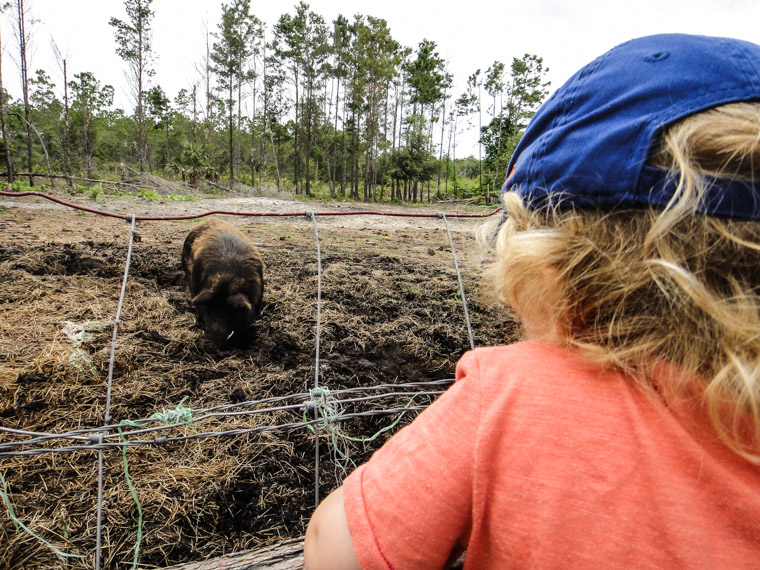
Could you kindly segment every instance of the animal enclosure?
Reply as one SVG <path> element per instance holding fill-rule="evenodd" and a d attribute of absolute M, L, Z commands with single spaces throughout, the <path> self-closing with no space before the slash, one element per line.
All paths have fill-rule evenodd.
<path fill-rule="evenodd" d="M 470 345 L 449 238 L 441 220 L 429 219 L 399 223 L 392 219 L 356 216 L 350 221 L 318 217 L 319 251 L 312 221 L 301 218 L 225 218 L 248 235 L 261 252 L 266 268 L 262 316 L 255 323 L 256 338 L 249 350 L 221 350 L 204 340 L 196 324 L 180 264 L 182 242 L 195 221 L 138 222 L 114 350 L 111 419 L 126 433 L 167 421 L 182 424 L 168 430 L 121 438 L 114 429 L 103 455 L 102 568 L 130 568 L 138 545 L 140 568 L 160 567 L 263 546 L 301 535 L 315 503 L 315 440 L 308 403 L 318 361 L 319 383 L 342 402 L 342 411 L 359 416 L 319 432 L 319 492 L 323 495 L 417 413 L 392 410 L 426 406 L 447 385 L 430 382 L 453 379 L 455 362 Z M 125 221 L 66 209 L 40 207 L 39 199 L 13 206 L 0 215 L 0 424 L 9 431 L 0 431 L 0 468 L 16 520 L 5 506 L 1 512 L 0 568 L 92 568 L 96 541 L 99 465 L 92 429 L 103 426 L 114 322 L 127 256 L 131 228 Z M 476 346 L 512 341 L 516 332 L 509 313 L 479 297 L 477 271 L 480 260 L 472 234 L 481 220 L 450 220 Z M 46 434 L 61 434 L 83 430 L 80 440 L 51 439 L 21 446 L 19 442 Z M 120 441 L 150 441 L 126 447 L 123 456 Z M 62 558 L 52 548 L 81 557 Z M 406 389 L 372 387 L 419 384 Z M 180 422 L 181 414 L 193 414 L 193 421 Z M 20 522 L 37 536 L 15 526 Z M 317 354 L 317 311 L 320 327 Z"/>

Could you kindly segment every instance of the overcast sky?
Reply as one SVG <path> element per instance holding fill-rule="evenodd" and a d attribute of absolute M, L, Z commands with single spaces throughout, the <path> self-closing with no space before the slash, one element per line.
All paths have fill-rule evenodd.
<path fill-rule="evenodd" d="M 339 13 L 351 19 L 357 13 L 385 19 L 395 40 L 414 49 L 423 38 L 434 41 L 455 79 L 454 97 L 463 92 L 467 77 L 479 68 L 485 71 L 496 59 L 507 64 L 528 52 L 542 57 L 554 90 L 585 63 L 623 41 L 645 35 L 667 32 L 677 32 L 734 37 L 760 43 L 760 0 L 500 0 L 466 0 L 459 2 L 419 0 L 313 0 L 308 4 L 330 24 Z M 131 105 L 126 86 L 124 62 L 116 55 L 111 17 L 126 19 L 123 0 L 25 0 L 35 23 L 30 71 L 44 68 L 60 88 L 63 79 L 51 54 L 51 38 L 68 61 L 69 76 L 82 71 L 91 71 L 102 84 L 112 84 L 116 90 L 116 105 L 128 110 Z M 216 31 L 220 18 L 222 2 L 215 0 L 153 0 L 153 47 L 157 82 L 171 99 L 198 79 L 197 67 L 205 50 L 205 27 Z M 4 14 L 2 26 L 4 84 L 14 97 L 21 95 L 15 60 L 16 42 L 11 33 L 9 14 Z M 266 24 L 268 33 L 281 14 L 294 12 L 295 1 L 252 0 L 252 12 Z M 460 147 L 459 156 L 469 152 Z"/>

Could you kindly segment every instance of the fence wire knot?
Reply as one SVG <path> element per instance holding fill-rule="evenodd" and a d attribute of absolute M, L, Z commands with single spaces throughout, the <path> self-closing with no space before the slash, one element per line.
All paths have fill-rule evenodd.
<path fill-rule="evenodd" d="M 326 427 L 336 422 L 343 413 L 343 408 L 335 397 L 327 387 L 320 386 L 310 390 L 309 395 L 310 399 L 306 404 L 306 408 L 312 410 L 316 410 L 319 418 L 321 418 L 321 425 Z"/>
<path fill-rule="evenodd" d="M 184 406 L 184 402 L 187 398 L 186 395 L 174 409 L 163 409 L 162 412 L 158 412 L 149 417 L 148 420 L 156 420 L 166 424 L 190 424 L 193 420 L 193 409 Z"/>
<path fill-rule="evenodd" d="M 183 424 L 188 424 L 192 422 L 193 418 L 193 412 L 192 408 L 188 408 L 183 405 L 184 399 L 177 405 L 175 409 L 164 409 L 162 412 L 154 414 L 149 418 L 160 421 L 166 424 L 172 424 L 176 423 Z"/>
<path fill-rule="evenodd" d="M 193 409 L 184 406 L 184 401 L 188 398 L 185 396 L 177 405 L 174 409 L 168 409 L 164 408 L 161 412 L 157 412 L 146 419 L 137 421 L 127 420 L 122 420 L 121 424 L 133 427 L 140 427 L 151 421 L 159 421 L 167 425 L 174 424 L 178 424 L 185 425 L 193 422 Z"/>

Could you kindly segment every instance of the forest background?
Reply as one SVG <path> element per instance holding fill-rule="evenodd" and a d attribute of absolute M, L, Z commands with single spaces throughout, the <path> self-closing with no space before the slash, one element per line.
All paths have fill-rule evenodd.
<path fill-rule="evenodd" d="M 496 60 L 485 70 L 473 70 L 462 93 L 453 93 L 453 78 L 434 41 L 423 39 L 414 48 L 396 42 L 385 20 L 367 15 L 339 16 L 329 23 L 302 0 L 269 27 L 252 13 L 250 0 L 235 0 L 222 5 L 221 20 L 206 31 L 205 55 L 197 63 L 197 81 L 174 94 L 166 93 L 155 76 L 152 38 L 153 0 L 124 0 L 123 11 L 110 18 L 117 52 L 126 69 L 132 108 L 114 108 L 114 86 L 102 83 L 92 72 L 69 69 L 68 59 L 51 39 L 63 85 L 54 84 L 52 69 L 29 69 L 29 47 L 34 39 L 35 16 L 26 0 L 3 3 L 1 16 L 12 21 L 12 49 L 21 74 L 22 96 L 14 100 L 2 86 L 4 79 L 0 68 L 1 163 L 13 190 L 32 188 L 41 177 L 64 177 L 71 187 L 93 194 L 92 182 L 125 180 L 128 175 L 149 173 L 185 182 L 190 189 L 216 192 L 238 188 L 275 188 L 295 195 L 369 201 L 429 202 L 434 199 L 489 199 L 498 193 L 510 157 L 528 121 L 549 91 L 543 58 L 528 53 L 507 63 Z M 457 135 L 473 127 L 480 133 L 477 157 L 456 158 Z"/>

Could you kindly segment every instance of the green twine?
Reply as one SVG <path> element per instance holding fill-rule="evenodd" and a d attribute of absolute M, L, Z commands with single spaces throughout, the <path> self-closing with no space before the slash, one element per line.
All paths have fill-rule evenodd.
<path fill-rule="evenodd" d="M 137 568 L 140 547 L 142 536 L 142 531 L 143 513 L 138 495 L 129 475 L 129 469 L 127 455 L 127 446 L 122 446 L 122 460 L 124 468 L 125 478 L 128 487 L 133 500 L 135 502 L 138 512 L 137 535 L 132 567 L 133 570 Z M 123 442 L 126 442 L 126 438 L 123 435 L 122 428 L 117 428 Z"/>
<path fill-rule="evenodd" d="M 160 421 L 166 424 L 171 424 L 176 423 L 187 424 L 192 422 L 192 416 L 193 410 L 190 408 L 186 408 L 183 404 L 187 397 L 186 395 L 174 409 L 168 409 L 164 408 L 162 412 L 158 412 L 146 419 L 138 421 L 122 420 L 121 424 L 133 427 L 140 427 L 151 421 Z"/>
<path fill-rule="evenodd" d="M 67 553 L 60 550 L 54 546 L 49 542 L 29 529 L 23 522 L 18 519 L 13 508 L 9 495 L 6 481 L 1 471 L 0 474 L 0 482 L 2 482 L 2 489 L 0 489 L 0 497 L 5 505 L 16 530 L 21 529 L 48 547 L 58 556 L 62 558 L 85 558 L 85 555 Z"/>
<path fill-rule="evenodd" d="M 119 424 L 134 427 L 140 427 L 151 421 L 159 421 L 166 424 L 170 424 L 179 423 L 185 425 L 192 422 L 193 409 L 184 407 L 183 403 L 187 399 L 187 395 L 174 409 L 168 409 L 164 408 L 161 412 L 157 412 L 145 420 L 138 421 L 122 420 Z M 122 446 L 122 460 L 124 468 L 125 479 L 138 512 L 137 535 L 133 559 L 132 569 L 135 570 L 138 564 L 139 552 L 142 536 L 142 532 L 143 512 L 140 501 L 129 474 L 129 468 L 127 456 L 127 446 Z M 201 451 L 200 441 L 198 441 L 198 450 L 195 458 L 190 466 L 191 467 L 196 463 L 200 455 Z M 127 441 L 124 436 L 121 428 L 117 428 L 122 441 Z M 197 428 L 194 423 L 193 426 L 197 434 Z"/>
<path fill-rule="evenodd" d="M 397 426 L 407 411 L 402 412 L 391 424 L 382 428 L 372 435 L 365 438 L 360 438 L 349 436 L 340 428 L 335 420 L 340 416 L 343 409 L 327 387 L 318 387 L 310 391 L 310 400 L 319 412 L 321 420 L 319 426 L 327 430 L 330 435 L 333 450 L 342 460 L 348 461 L 356 468 L 355 462 L 345 453 L 340 449 L 339 440 L 345 440 L 358 443 L 368 443 L 373 441 L 383 434 Z M 406 407 L 410 406 L 416 397 L 423 392 L 419 392 L 411 396 Z M 308 421 L 307 416 L 308 410 L 304 407 L 303 418 L 304 422 Z M 306 426 L 316 435 L 316 430 L 312 424 Z"/>
<path fill-rule="evenodd" d="M 183 404 L 187 397 L 186 395 L 174 409 L 168 409 L 164 408 L 161 412 L 157 412 L 145 420 L 138 421 L 122 420 L 121 424 L 133 427 L 140 427 L 151 421 L 159 421 L 165 424 L 170 424 L 179 423 L 185 425 L 192 423 L 193 419 L 193 409 L 185 407 Z M 194 458 L 190 465 L 179 467 L 186 468 L 192 468 L 197 462 L 202 452 L 200 440 L 197 440 L 197 450 Z M 197 433 L 197 425 L 193 424 L 194 433 Z"/>

